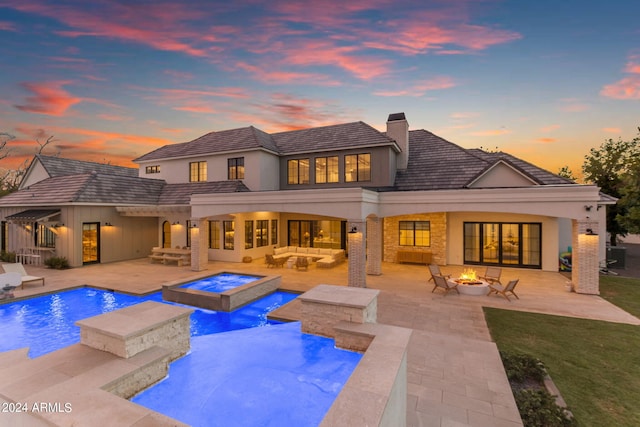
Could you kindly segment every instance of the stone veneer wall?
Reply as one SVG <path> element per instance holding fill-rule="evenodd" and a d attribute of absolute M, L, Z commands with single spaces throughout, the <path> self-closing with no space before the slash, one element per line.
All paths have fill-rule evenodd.
<path fill-rule="evenodd" d="M 446 251 L 447 245 L 447 218 L 446 213 L 432 213 L 430 214 L 420 214 L 389 217 L 384 219 L 384 252 L 383 256 L 385 262 L 397 262 L 397 253 L 399 249 L 407 250 L 426 251 L 432 253 L 432 263 L 442 265 L 447 263 Z M 399 245 L 399 221 L 429 221 L 431 234 L 431 247 L 412 247 Z"/>

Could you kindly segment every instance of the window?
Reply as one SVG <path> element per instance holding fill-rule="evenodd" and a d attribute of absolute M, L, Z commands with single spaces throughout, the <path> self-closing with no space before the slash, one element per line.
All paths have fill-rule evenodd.
<path fill-rule="evenodd" d="M 156 165 L 152 166 L 146 166 L 145 170 L 146 174 L 149 174 L 160 173 L 160 167 L 159 165 Z"/>
<path fill-rule="evenodd" d="M 223 221 L 224 239 L 224 250 L 234 250 L 234 236 L 235 226 L 234 221 Z"/>
<path fill-rule="evenodd" d="M 269 220 L 256 220 L 256 247 L 261 247 L 269 245 L 268 239 L 269 225 Z"/>
<path fill-rule="evenodd" d="M 370 154 L 358 154 L 354 155 L 345 155 L 345 182 L 352 182 L 371 181 L 371 163 Z"/>
<path fill-rule="evenodd" d="M 191 246 L 191 234 L 192 222 L 191 220 L 187 220 L 186 223 L 186 247 L 190 248 Z"/>
<path fill-rule="evenodd" d="M 190 182 L 201 182 L 207 180 L 207 164 L 204 160 L 200 162 L 193 162 L 189 163 L 189 168 L 190 172 L 189 179 Z"/>
<path fill-rule="evenodd" d="M 271 244 L 273 245 L 277 245 L 278 243 L 278 220 L 272 218 L 271 223 Z"/>
<path fill-rule="evenodd" d="M 511 266 L 541 268 L 541 239 L 542 235 L 540 223 L 496 223 L 466 222 L 464 226 L 464 263 L 474 264 L 489 264 Z"/>
<path fill-rule="evenodd" d="M 5 251 L 7 250 L 8 246 L 8 224 L 6 221 L 2 221 L 1 223 L 0 221 L 0 250 Z"/>
<path fill-rule="evenodd" d="M 288 160 L 288 184 L 309 184 L 309 159 L 295 159 L 293 160 Z"/>
<path fill-rule="evenodd" d="M 221 232 L 220 228 L 221 224 L 220 221 L 209 221 L 209 249 L 220 249 L 220 240 Z"/>
<path fill-rule="evenodd" d="M 36 246 L 39 247 L 55 248 L 55 239 L 56 235 L 46 226 L 41 224 L 37 224 L 36 241 Z"/>
<path fill-rule="evenodd" d="M 254 224 L 253 220 L 247 220 L 249 221 L 245 221 L 245 249 L 249 249 L 253 248 L 253 240 L 254 228 Z"/>
<path fill-rule="evenodd" d="M 399 221 L 399 246 L 415 246 L 426 247 L 430 246 L 430 221 Z"/>
<path fill-rule="evenodd" d="M 238 158 L 232 158 L 228 159 L 228 179 L 233 180 L 244 179 L 244 160 L 243 156 Z"/>
<path fill-rule="evenodd" d="M 338 156 L 333 156 L 331 157 L 319 157 L 315 159 L 315 183 L 334 183 L 339 182 L 338 161 Z"/>

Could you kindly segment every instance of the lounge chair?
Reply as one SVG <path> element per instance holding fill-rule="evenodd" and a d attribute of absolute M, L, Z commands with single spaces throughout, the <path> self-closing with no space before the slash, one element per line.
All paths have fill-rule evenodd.
<path fill-rule="evenodd" d="M 283 265 L 287 260 L 286 258 L 274 258 L 272 254 L 267 254 L 265 255 L 265 259 L 268 268 L 275 267 L 282 267 Z"/>
<path fill-rule="evenodd" d="M 485 276 L 479 276 L 479 279 L 481 279 L 489 283 L 489 284 L 493 284 L 496 283 L 501 284 L 500 279 L 501 274 L 502 270 L 500 267 L 487 267 L 486 271 L 484 275 Z"/>
<path fill-rule="evenodd" d="M 454 291 L 459 294 L 459 290 L 457 288 L 458 284 L 454 282 L 454 283 L 449 282 L 444 276 L 434 275 L 433 278 L 435 285 L 432 291 L 432 293 L 438 288 L 444 289 L 446 295 L 450 291 Z"/>
<path fill-rule="evenodd" d="M 515 294 L 514 290 L 520 279 L 514 279 L 509 282 L 505 287 L 499 284 L 489 284 L 489 293 L 486 295 L 490 295 L 493 293 L 499 294 L 505 297 L 509 302 L 510 300 L 507 294 L 508 292 L 514 296 L 518 299 L 520 298 Z"/>
<path fill-rule="evenodd" d="M 306 257 L 297 257 L 295 265 L 296 269 L 301 270 L 299 269 L 305 268 L 303 269 L 308 270 L 309 262 L 308 258 Z"/>
<path fill-rule="evenodd" d="M 46 285 L 45 284 L 45 277 L 34 276 L 28 275 L 24 268 L 24 266 L 20 263 L 10 263 L 4 264 L 2 266 L 5 272 L 9 273 L 13 272 L 21 274 L 21 289 L 24 289 L 24 284 L 37 281 L 42 281 L 42 286 Z"/>
<path fill-rule="evenodd" d="M 444 279 L 449 279 L 451 276 L 451 274 L 444 275 L 441 272 L 438 265 L 434 264 L 430 264 L 428 265 L 431 275 L 431 279 L 430 277 L 429 281 L 434 280 L 434 276 L 440 276 L 446 278 Z"/>

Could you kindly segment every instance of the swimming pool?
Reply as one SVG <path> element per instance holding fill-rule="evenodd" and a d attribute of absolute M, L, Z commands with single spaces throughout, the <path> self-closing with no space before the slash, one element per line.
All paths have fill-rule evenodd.
<path fill-rule="evenodd" d="M 296 295 L 284 292 L 276 292 L 232 312 L 218 312 L 196 308 L 191 317 L 191 352 L 171 364 L 167 378 L 131 399 L 134 402 L 194 426 L 303 425 L 318 425 L 361 358 L 361 354 L 337 349 L 332 339 L 300 333 L 300 326 L 297 322 L 286 324 L 268 320 L 267 313 L 292 300 Z M 3 329 L 0 352 L 30 346 L 29 357 L 36 357 L 66 346 L 79 342 L 79 328 L 74 325 L 75 321 L 149 300 L 163 302 L 160 293 L 139 297 L 87 288 L 81 288 L 0 305 L 0 319 Z"/>
<path fill-rule="evenodd" d="M 241 274 L 224 272 L 195 281 L 178 286 L 181 288 L 220 293 L 230 290 L 261 279 L 261 276 L 243 275 Z"/>

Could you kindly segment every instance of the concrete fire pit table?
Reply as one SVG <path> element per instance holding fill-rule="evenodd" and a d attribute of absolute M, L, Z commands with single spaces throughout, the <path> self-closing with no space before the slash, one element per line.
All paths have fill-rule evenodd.
<path fill-rule="evenodd" d="M 489 283 L 485 281 L 479 280 L 469 281 L 472 283 L 467 283 L 467 281 L 452 278 L 447 280 L 453 285 L 458 284 L 457 288 L 460 294 L 466 295 L 479 296 L 487 295 L 489 291 Z"/>

